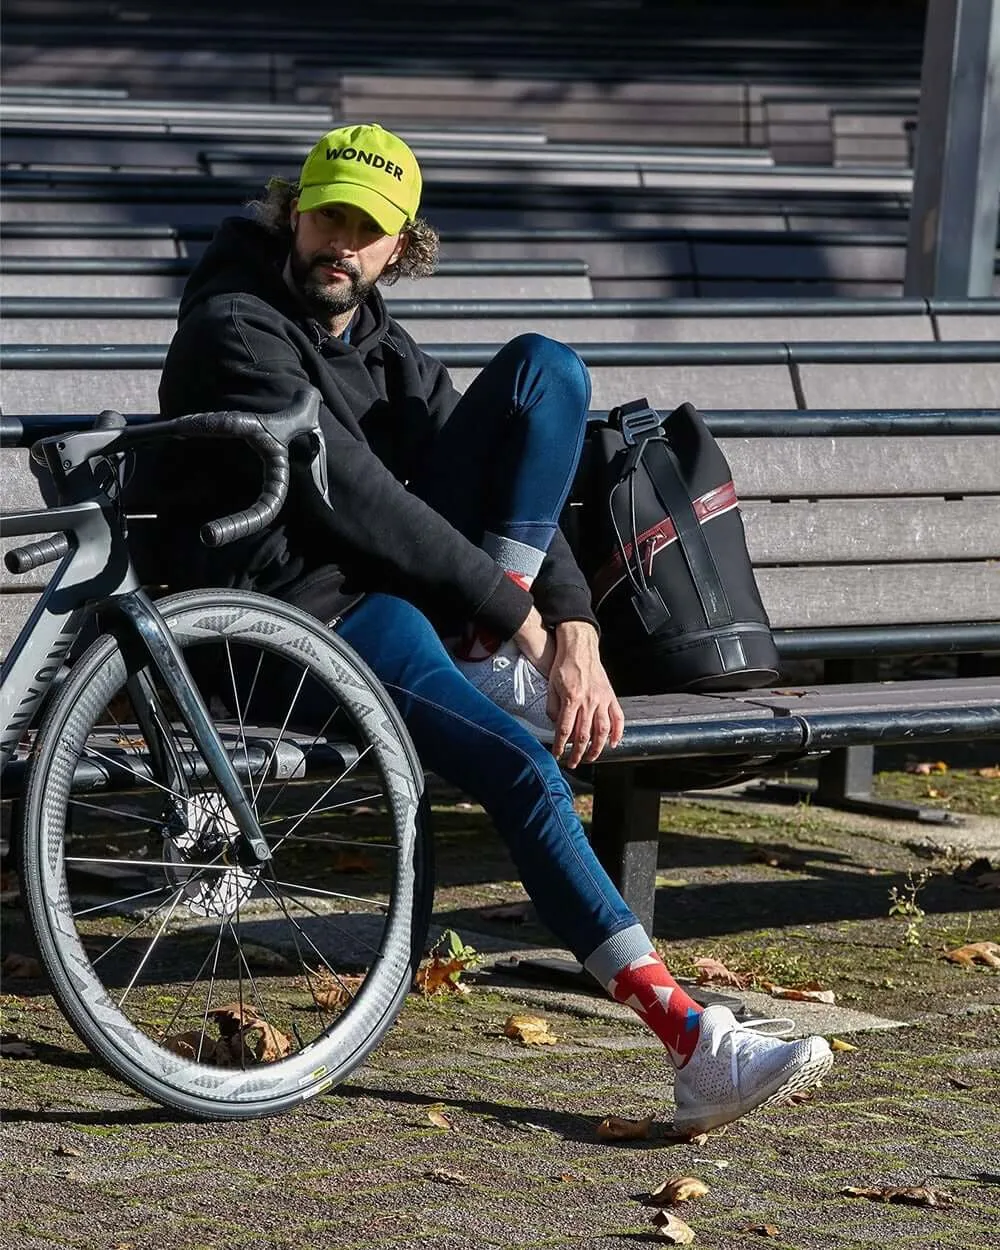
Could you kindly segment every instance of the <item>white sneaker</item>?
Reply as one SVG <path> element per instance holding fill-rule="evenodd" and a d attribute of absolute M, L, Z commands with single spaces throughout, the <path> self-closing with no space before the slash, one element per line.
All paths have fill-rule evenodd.
<path fill-rule="evenodd" d="M 455 657 L 454 662 L 466 678 L 490 700 L 505 711 L 543 742 L 553 742 L 555 735 L 554 726 L 546 711 L 548 688 L 546 679 L 519 650 L 513 641 L 503 642 L 492 655 L 480 660 L 466 660 Z"/>
<path fill-rule="evenodd" d="M 702 1012 L 698 1045 L 686 1065 L 675 1073 L 674 1094 L 676 1109 L 673 1126 L 681 1132 L 698 1133 L 729 1123 L 753 1109 L 765 1105 L 817 1083 L 832 1067 L 833 1055 L 825 1039 L 817 1037 L 785 1042 L 752 1030 L 753 1022 L 738 1024 L 729 1008 L 713 1005 Z"/>

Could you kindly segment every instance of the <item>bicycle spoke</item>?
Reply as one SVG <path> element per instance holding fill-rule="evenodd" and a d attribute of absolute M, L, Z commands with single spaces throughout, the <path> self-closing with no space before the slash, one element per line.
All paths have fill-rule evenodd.
<path fill-rule="evenodd" d="M 163 920 L 157 932 L 151 940 L 139 965 L 118 1002 L 118 1007 L 121 1008 L 136 982 L 166 927 L 178 904 L 184 889 L 178 890 L 177 896 Z"/>
<path fill-rule="evenodd" d="M 324 1015 L 324 1009 L 312 985 L 311 970 L 309 964 L 306 964 L 305 957 L 299 944 L 299 933 L 308 942 L 320 957 L 320 967 L 329 969 L 329 964 L 316 948 L 300 925 L 296 923 L 295 919 L 285 905 L 285 901 L 279 894 L 275 894 L 266 880 L 261 880 L 261 884 L 281 910 L 281 912 L 291 927 L 291 939 L 295 946 L 295 953 L 299 958 L 299 965 L 305 976 L 305 982 L 320 1015 Z M 298 1042 L 301 1046 L 301 1038 Z"/>
<path fill-rule="evenodd" d="M 293 902 L 309 914 L 326 923 L 332 923 L 335 927 L 337 924 L 336 916 L 329 913 L 322 913 L 309 906 L 297 895 L 291 896 Z M 381 950 L 360 936 L 355 939 L 366 947 L 377 958 L 381 958 Z"/>
<path fill-rule="evenodd" d="M 350 772 L 354 770 L 368 752 L 372 750 L 372 744 L 369 744 L 358 756 L 355 760 L 345 767 L 338 778 L 326 788 L 320 797 L 298 820 L 291 830 L 287 832 L 279 842 L 272 847 L 272 854 L 280 847 L 285 839 L 292 834 L 302 821 L 312 814 L 327 795 L 339 785 Z"/>
<path fill-rule="evenodd" d="M 72 917 L 76 919 L 104 910 L 110 907 L 119 907 L 142 898 L 149 897 L 165 892 L 172 887 L 166 885 L 135 894 L 72 912 Z"/>
<path fill-rule="evenodd" d="M 134 821 L 140 818 L 136 811 L 120 810 L 110 807 L 105 807 L 79 799 L 71 796 L 68 806 L 86 811 L 92 811 L 102 816 Z M 164 824 L 167 822 L 150 820 L 150 824 Z M 138 834 L 141 830 L 135 830 Z"/>
<path fill-rule="evenodd" d="M 368 906 L 389 909 L 390 904 L 345 893 L 325 890 L 318 887 L 302 885 L 281 881 L 275 879 L 275 884 L 291 891 L 301 891 L 309 895 L 332 898 L 347 901 L 362 903 Z M 297 893 L 294 897 L 298 898 Z"/>
<path fill-rule="evenodd" d="M 148 867 L 156 867 L 173 869 L 219 872 L 223 873 L 233 871 L 230 865 L 216 861 L 204 864 L 189 864 L 182 861 L 162 861 L 142 859 L 127 859 L 99 857 L 67 856 L 64 862 L 68 864 L 109 864 L 141 868 Z"/>
<path fill-rule="evenodd" d="M 262 828 L 292 820 L 298 821 L 311 815 L 319 816 L 347 808 L 359 803 L 364 803 L 384 797 L 384 792 L 380 791 L 373 794 L 361 796 L 322 808 L 317 809 L 312 807 L 303 812 L 276 817 L 261 823 Z"/>
<path fill-rule="evenodd" d="M 150 916 L 143 917 L 126 933 L 120 936 L 112 946 L 103 951 L 91 961 L 95 966 L 109 954 L 157 915 L 167 903 L 167 899 L 162 904 L 156 908 Z M 178 899 L 191 879 L 189 876 L 177 889 Z"/>
<path fill-rule="evenodd" d="M 187 989 L 181 1001 L 175 1010 L 170 1020 L 160 1033 L 161 1040 L 170 1035 L 170 1031 L 191 995 L 206 966 L 214 953 L 216 957 L 221 940 L 221 930 L 215 942 L 206 955 L 194 976 L 190 981 Z"/>
<path fill-rule="evenodd" d="M 296 935 L 301 935 L 318 957 L 320 962 L 320 967 L 326 967 L 336 976 L 329 960 L 319 949 L 301 926 L 297 923 L 288 910 L 282 897 L 274 892 L 266 880 L 261 880 L 264 888 L 278 904 L 292 930 L 292 938 L 309 988 L 318 1011 L 322 1014 L 324 1010 L 316 991 L 313 986 L 309 967 L 304 958 Z M 341 981 L 342 988 L 347 989 Z"/>
<path fill-rule="evenodd" d="M 313 736 L 309 747 L 314 747 L 320 739 L 326 736 L 329 729 L 343 709 L 337 706 L 320 728 Z M 281 799 L 289 784 L 289 779 L 286 779 L 262 814 L 262 818 L 267 816 L 277 802 Z M 277 743 L 287 727 L 293 707 L 298 695 L 298 690 L 287 713 L 281 730 L 276 740 L 274 751 L 276 753 Z"/>

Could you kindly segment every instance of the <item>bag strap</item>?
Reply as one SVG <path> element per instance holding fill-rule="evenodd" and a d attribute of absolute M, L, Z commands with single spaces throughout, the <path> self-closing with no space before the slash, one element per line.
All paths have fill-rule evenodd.
<path fill-rule="evenodd" d="M 682 475 L 676 455 L 664 437 L 650 437 L 644 441 L 646 471 L 660 504 L 671 518 L 677 534 L 677 538 L 709 627 L 731 625 L 735 619 L 722 579 Z"/>

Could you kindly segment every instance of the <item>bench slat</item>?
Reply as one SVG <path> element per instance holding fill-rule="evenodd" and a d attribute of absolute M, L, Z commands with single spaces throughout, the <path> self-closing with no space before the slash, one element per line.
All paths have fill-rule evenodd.
<path fill-rule="evenodd" d="M 972 437 L 862 437 L 791 439 L 740 438 L 719 440 L 732 468 L 737 491 L 741 499 L 789 496 L 812 497 L 971 494 L 996 494 L 1000 485 L 1000 436 L 987 435 Z"/>
<path fill-rule="evenodd" d="M 755 564 L 836 564 L 858 562 L 960 560 L 1000 557 L 1000 495 L 947 501 L 940 499 L 871 499 L 780 502 L 749 501 L 741 506 L 751 557 Z"/>
<path fill-rule="evenodd" d="M 781 714 L 788 713 L 806 715 L 831 712 L 859 712 L 875 710 L 918 707 L 937 708 L 951 706 L 1000 706 L 1000 677 L 960 679 L 939 679 L 823 686 L 819 687 L 795 686 L 779 690 L 764 690 L 727 694 L 724 699 L 728 709 L 736 702 L 774 710 Z"/>
<path fill-rule="evenodd" d="M 937 623 L 961 621 L 1000 621 L 1000 562 L 972 561 L 964 563 L 819 566 L 788 568 L 764 568 L 757 571 L 757 581 L 773 628 L 780 628 Z"/>
<path fill-rule="evenodd" d="M 985 363 L 971 365 L 939 362 L 930 365 L 852 365 L 849 369 L 827 364 L 808 364 L 801 366 L 800 374 L 807 407 L 832 408 L 927 406 L 954 407 L 974 406 L 991 407 L 1000 406 L 1000 365 Z M 847 294 L 841 285 L 837 293 Z"/>

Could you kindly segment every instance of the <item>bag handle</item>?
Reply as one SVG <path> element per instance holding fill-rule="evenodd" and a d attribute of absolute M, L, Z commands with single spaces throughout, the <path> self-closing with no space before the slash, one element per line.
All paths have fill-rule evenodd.
<path fill-rule="evenodd" d="M 631 446 L 662 431 L 664 417 L 652 407 L 646 396 L 613 408 L 608 415 L 608 424 L 621 433 L 626 445 Z"/>
<path fill-rule="evenodd" d="M 647 443 L 645 461 L 647 474 L 660 503 L 672 521 L 677 535 L 678 543 L 688 567 L 709 627 L 731 625 L 735 619 L 722 579 L 682 476 L 676 455 L 666 438 L 656 438 Z M 657 457 L 648 453 L 654 445 L 661 454 Z"/>

